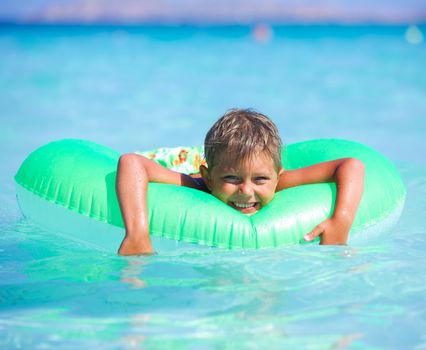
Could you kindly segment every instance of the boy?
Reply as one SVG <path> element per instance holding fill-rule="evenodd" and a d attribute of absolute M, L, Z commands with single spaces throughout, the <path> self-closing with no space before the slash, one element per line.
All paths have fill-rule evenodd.
<path fill-rule="evenodd" d="M 319 236 L 321 244 L 345 244 L 363 192 L 364 166 L 362 162 L 353 158 L 339 159 L 317 164 L 304 168 L 286 171 L 281 165 L 281 153 L 282 143 L 275 124 L 263 114 L 248 109 L 230 109 L 211 128 L 205 138 L 205 155 L 207 166 L 200 165 L 200 174 L 188 175 L 173 171 L 137 154 L 126 154 L 121 156 L 118 167 L 116 185 L 117 193 L 126 230 L 126 234 L 118 251 L 119 255 L 129 255 L 152 254 L 153 250 L 149 234 L 146 197 L 148 182 L 166 183 L 189 187 L 208 192 L 240 212 L 250 216 L 260 210 L 273 199 L 275 192 L 288 188 L 305 184 L 336 181 L 337 197 L 333 215 L 304 236 L 305 241 L 310 241 Z"/>

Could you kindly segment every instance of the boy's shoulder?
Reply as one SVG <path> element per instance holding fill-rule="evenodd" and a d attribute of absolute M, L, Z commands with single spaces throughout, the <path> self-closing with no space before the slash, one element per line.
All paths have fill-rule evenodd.
<path fill-rule="evenodd" d="M 204 180 L 199 173 L 195 173 L 197 174 L 193 174 L 189 175 L 196 186 L 196 189 L 209 193 L 211 193 L 210 192 L 206 185 Z"/>

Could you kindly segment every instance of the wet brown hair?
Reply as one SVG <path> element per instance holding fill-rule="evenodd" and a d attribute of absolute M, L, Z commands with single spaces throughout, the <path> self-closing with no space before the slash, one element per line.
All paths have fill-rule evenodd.
<path fill-rule="evenodd" d="M 248 160 L 253 156 L 259 153 L 264 152 L 272 158 L 277 171 L 282 168 L 281 155 L 282 142 L 275 124 L 266 116 L 258 112 L 251 109 L 230 109 L 220 118 L 216 122 L 207 133 L 204 144 L 205 146 L 204 152 L 207 163 L 210 169 L 216 164 L 220 155 L 224 152 L 234 156 L 236 161 L 241 161 Z"/>

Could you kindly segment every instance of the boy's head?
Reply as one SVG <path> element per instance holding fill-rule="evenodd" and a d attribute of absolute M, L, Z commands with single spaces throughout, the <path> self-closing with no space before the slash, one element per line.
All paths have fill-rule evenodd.
<path fill-rule="evenodd" d="M 282 142 L 275 124 L 266 116 L 260 113 L 250 109 L 230 109 L 210 128 L 205 138 L 204 147 L 205 156 L 209 169 L 213 168 L 223 152 L 234 156 L 236 161 L 242 161 L 249 160 L 260 153 L 264 153 L 270 157 L 273 161 L 277 171 L 282 169 L 281 154 Z"/>
<path fill-rule="evenodd" d="M 232 109 L 225 113 L 212 127 L 207 134 L 205 140 L 205 155 L 208 167 L 201 166 L 200 170 L 207 186 L 213 195 L 242 213 L 250 215 L 255 213 L 272 200 L 282 170 L 281 163 L 281 148 L 282 144 L 276 127 L 270 119 L 262 114 L 251 110 L 241 109 Z"/>

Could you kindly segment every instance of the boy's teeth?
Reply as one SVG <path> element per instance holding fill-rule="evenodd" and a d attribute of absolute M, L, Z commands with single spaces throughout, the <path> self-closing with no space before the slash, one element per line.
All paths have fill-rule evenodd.
<path fill-rule="evenodd" d="M 250 204 L 236 203 L 234 203 L 235 206 L 241 208 L 246 208 L 253 207 L 254 205 L 254 203 Z"/>

